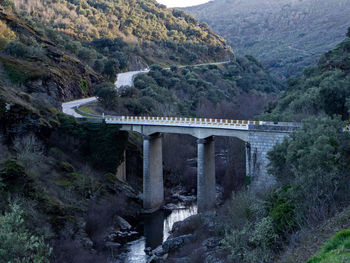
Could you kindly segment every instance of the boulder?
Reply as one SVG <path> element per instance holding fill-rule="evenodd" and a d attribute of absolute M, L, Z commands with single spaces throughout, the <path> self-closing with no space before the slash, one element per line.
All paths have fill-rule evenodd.
<path fill-rule="evenodd" d="M 192 233 L 202 225 L 202 219 L 200 214 L 195 214 L 185 219 L 185 220 L 174 223 L 171 233 L 172 233 L 170 237 L 173 238 L 177 236 L 179 236 Z"/>
<path fill-rule="evenodd" d="M 132 227 L 126 220 L 119 216 L 116 216 L 115 221 L 114 219 L 114 224 L 120 228 L 122 230 L 130 230 Z"/>
<path fill-rule="evenodd" d="M 194 241 L 195 240 L 195 236 L 192 234 L 187 234 L 189 235 L 185 235 L 170 239 L 166 240 L 162 245 L 162 250 L 163 248 L 164 253 L 167 253 L 175 250 L 181 247 Z"/>

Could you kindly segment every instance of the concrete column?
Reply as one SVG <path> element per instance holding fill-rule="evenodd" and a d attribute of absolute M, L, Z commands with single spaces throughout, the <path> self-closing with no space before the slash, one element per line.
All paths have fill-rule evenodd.
<path fill-rule="evenodd" d="M 249 142 L 246 142 L 246 175 L 248 176 L 252 176 L 252 171 L 251 166 L 252 168 L 251 155 L 251 146 Z"/>
<path fill-rule="evenodd" d="M 198 212 L 203 212 L 214 209 L 216 205 L 216 192 L 215 169 L 215 156 L 214 137 L 208 137 L 207 139 L 198 139 L 198 150 L 197 173 L 197 198 Z"/>
<path fill-rule="evenodd" d="M 144 150 L 143 157 L 143 204 L 145 212 L 151 213 L 159 209 L 163 203 L 164 199 L 163 173 L 162 154 L 162 138 L 160 133 L 149 136 L 144 136 L 143 149 Z"/>
<path fill-rule="evenodd" d="M 123 156 L 124 156 L 124 160 L 123 163 L 121 163 L 117 169 L 117 178 L 121 181 L 126 182 L 126 155 L 126 151 L 124 151 Z"/>

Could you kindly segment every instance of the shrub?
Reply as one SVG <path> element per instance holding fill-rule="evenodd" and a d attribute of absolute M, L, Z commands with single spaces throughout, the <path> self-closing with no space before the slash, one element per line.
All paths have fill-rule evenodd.
<path fill-rule="evenodd" d="M 8 75 L 10 80 L 14 83 L 25 83 L 29 77 L 24 74 L 16 69 L 10 66 L 6 65 L 5 68 L 6 71 Z"/>
<path fill-rule="evenodd" d="M 27 54 L 27 50 L 28 52 L 27 46 L 21 43 L 22 42 L 15 41 L 11 41 L 7 43 L 5 47 L 5 52 L 13 56 L 20 57 L 25 57 Z"/>
<path fill-rule="evenodd" d="M 292 210 L 294 209 L 296 224 L 313 224 L 325 219 L 333 214 L 345 202 L 350 201 L 350 195 L 346 185 L 350 177 L 348 172 L 349 166 L 348 155 L 350 151 L 350 137 L 343 130 L 345 124 L 338 118 L 332 119 L 328 117 L 322 118 L 310 118 L 304 122 L 303 127 L 293 134 L 290 138 L 274 148 L 268 155 L 270 159 L 270 172 L 277 177 L 279 182 L 284 183 L 288 181 L 290 185 L 290 189 L 286 190 L 284 194 L 276 199 L 275 207 L 271 210 L 280 231 L 287 221 L 293 224 L 286 227 L 293 231 L 294 222 L 290 220 L 293 216 Z M 281 213 L 285 213 L 284 217 Z"/>
<path fill-rule="evenodd" d="M 79 82 L 79 86 L 82 92 L 83 96 L 87 96 L 88 95 L 89 89 L 88 84 L 86 80 L 81 78 Z"/>
<path fill-rule="evenodd" d="M 31 234 L 24 225 L 24 219 L 23 210 L 16 204 L 14 203 L 10 205 L 10 211 L 5 213 L 3 216 L 0 216 L 0 262 L 13 262 L 30 263 L 34 262 L 39 263 L 49 263 L 49 260 L 52 249 L 47 245 L 45 243 L 43 238 Z"/>
<path fill-rule="evenodd" d="M 23 189 L 28 179 L 23 166 L 15 160 L 13 159 L 9 159 L 4 163 L 4 168 L 0 171 L 0 175 L 7 191 L 12 192 L 19 191 L 19 192 L 23 191 Z"/>
<path fill-rule="evenodd" d="M 44 147 L 42 143 L 35 137 L 32 135 L 26 135 L 28 136 L 20 137 L 16 137 L 13 143 L 13 147 L 16 152 L 17 156 L 17 160 L 18 160 L 23 164 L 25 168 L 29 170 L 30 169 L 38 163 L 42 159 L 44 152 Z"/>
<path fill-rule="evenodd" d="M 297 228 L 295 213 L 294 211 L 295 207 L 292 203 L 292 201 L 280 196 L 276 196 L 271 209 L 270 210 L 269 215 L 273 221 L 274 230 L 281 236 L 286 236 L 286 234 L 290 234 L 294 232 Z"/>

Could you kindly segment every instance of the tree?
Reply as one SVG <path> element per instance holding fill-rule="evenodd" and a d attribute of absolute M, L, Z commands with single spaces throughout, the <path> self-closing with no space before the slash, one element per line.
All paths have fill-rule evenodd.
<path fill-rule="evenodd" d="M 104 83 L 98 85 L 95 89 L 95 94 L 98 98 L 98 100 L 105 108 L 110 109 L 111 109 L 117 105 L 118 92 L 117 92 L 116 88 L 113 83 L 108 82 L 104 82 Z"/>
<path fill-rule="evenodd" d="M 104 66 L 104 71 L 103 73 L 108 76 L 110 80 L 116 79 L 115 78 L 116 76 L 119 71 L 119 63 L 115 59 L 111 59 L 107 61 Z"/>

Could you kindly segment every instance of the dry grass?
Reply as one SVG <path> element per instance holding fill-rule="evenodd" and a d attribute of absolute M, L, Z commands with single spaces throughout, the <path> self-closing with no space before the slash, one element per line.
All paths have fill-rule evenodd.
<path fill-rule="evenodd" d="M 328 240 L 337 232 L 350 227 L 350 206 L 338 214 L 324 223 L 320 225 L 314 229 L 306 229 L 300 232 L 294 236 L 290 246 L 286 248 L 285 252 L 281 254 L 280 258 L 275 262 L 280 263 L 300 263 L 305 262 L 311 257 L 316 254 L 324 242 Z"/>

